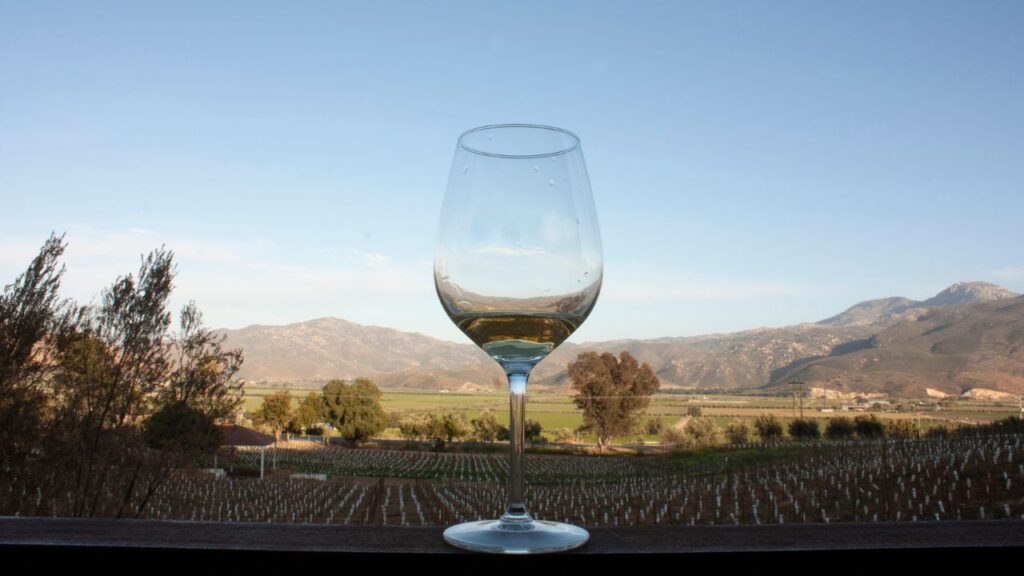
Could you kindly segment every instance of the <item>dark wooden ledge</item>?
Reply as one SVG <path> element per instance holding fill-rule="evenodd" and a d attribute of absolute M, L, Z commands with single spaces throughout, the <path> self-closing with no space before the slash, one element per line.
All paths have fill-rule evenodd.
<path fill-rule="evenodd" d="M 58 568 L 94 566 L 106 570 L 121 567 L 136 575 L 140 570 L 197 572 L 218 569 L 230 574 L 292 573 L 298 567 L 303 573 L 354 569 L 409 568 L 419 571 L 455 564 L 464 570 L 520 572 L 528 564 L 573 571 L 626 567 L 627 575 L 661 566 L 676 570 L 771 569 L 791 570 L 856 569 L 858 573 L 906 562 L 917 570 L 949 571 L 952 567 L 973 568 L 1018 562 L 1024 549 L 1024 521 L 693 527 L 591 528 L 591 539 L 582 549 L 519 558 L 469 552 L 444 544 L 441 527 L 421 528 L 266 524 L 13 518 L 0 518 L 0 552 L 8 565 Z"/>
<path fill-rule="evenodd" d="M 179 559 L 191 552 L 247 554 L 250 560 L 268 552 L 305 556 L 403 556 L 416 559 L 446 557 L 454 560 L 471 554 L 451 547 L 442 541 L 442 527 L 388 527 L 286 524 L 223 523 L 137 520 L 0 517 L 0 550 L 28 552 L 44 557 L 48 550 L 70 551 L 99 553 L 172 552 Z M 590 529 L 591 539 L 583 548 L 557 555 L 583 560 L 625 555 L 652 557 L 656 556 L 715 557 L 715 562 L 739 554 L 749 559 L 751 555 L 823 555 L 830 560 L 866 551 L 905 555 L 925 552 L 937 560 L 943 551 L 960 554 L 984 551 L 987 558 L 992 552 L 1018 553 L 1024 549 L 1024 520 L 963 521 L 746 526 L 669 526 Z"/>

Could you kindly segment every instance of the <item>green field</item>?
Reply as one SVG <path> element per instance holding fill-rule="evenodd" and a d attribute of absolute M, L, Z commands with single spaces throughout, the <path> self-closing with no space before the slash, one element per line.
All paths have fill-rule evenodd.
<path fill-rule="evenodd" d="M 757 416 L 766 413 L 774 414 L 785 427 L 800 411 L 794 410 L 792 398 L 782 397 L 763 397 L 744 395 L 672 394 L 653 396 L 644 419 L 661 418 L 664 427 L 671 427 L 693 407 L 699 407 L 703 416 L 709 417 L 722 429 L 735 419 L 742 419 L 750 425 Z M 879 409 L 869 412 L 881 419 L 915 419 L 923 430 L 936 426 L 963 423 L 985 423 L 1021 413 L 1017 402 L 1004 402 L 957 400 L 946 402 L 940 408 L 936 402 L 923 403 L 913 400 L 894 400 L 888 409 Z M 384 411 L 402 414 L 461 413 L 468 422 L 490 409 L 504 426 L 508 424 L 508 395 L 496 393 L 461 394 L 386 391 L 381 395 Z M 527 396 L 527 418 L 539 421 L 548 440 L 554 440 L 553 432 L 558 429 L 575 429 L 583 424 L 583 415 L 574 405 L 571 397 L 539 393 Z M 804 417 L 818 420 L 820 429 L 824 431 L 829 419 L 838 416 L 852 418 L 862 413 L 855 411 L 842 411 L 838 400 L 804 400 Z M 244 406 L 249 415 L 259 408 L 265 396 L 278 392 L 280 388 L 247 387 Z M 296 405 L 309 393 L 309 389 L 292 389 L 291 393 Z M 386 438 L 399 438 L 398 429 L 390 428 L 382 435 Z M 614 443 L 632 443 L 637 437 L 615 438 Z M 650 442 L 658 442 L 658 436 L 648 435 L 643 440 Z M 592 437 L 584 435 L 583 441 L 593 441 Z M 895 411 L 896 406 L 902 406 L 904 411 Z"/>

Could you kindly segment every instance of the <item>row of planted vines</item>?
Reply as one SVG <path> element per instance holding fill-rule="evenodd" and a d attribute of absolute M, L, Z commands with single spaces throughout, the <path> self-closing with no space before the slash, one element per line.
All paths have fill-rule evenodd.
<path fill-rule="evenodd" d="M 777 462 L 728 466 L 682 466 L 673 458 L 528 455 L 527 460 L 528 504 L 535 517 L 593 526 L 624 526 L 662 524 L 760 524 L 838 522 L 935 521 L 967 519 L 1024 519 L 1024 435 L 1010 434 L 971 437 L 829 443 L 809 447 Z M 496 517 L 504 510 L 507 458 L 503 455 L 444 454 L 324 447 L 312 449 L 278 450 L 278 467 L 329 475 L 326 480 L 272 476 L 265 479 L 177 471 L 145 502 L 143 518 L 198 521 L 320 523 L 363 525 L 441 525 Z M 46 502 L 32 502 L 42 514 L 67 515 L 59 495 Z M 242 453 L 230 462 L 232 467 L 259 466 L 259 453 Z"/>

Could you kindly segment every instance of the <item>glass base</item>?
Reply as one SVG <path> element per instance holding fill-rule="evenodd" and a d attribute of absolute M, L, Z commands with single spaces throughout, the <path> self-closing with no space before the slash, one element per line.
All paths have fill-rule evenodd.
<path fill-rule="evenodd" d="M 451 526 L 444 531 L 444 539 L 447 543 L 456 547 L 472 551 L 505 554 L 529 554 L 559 552 L 580 547 L 588 541 L 589 533 L 583 528 L 569 524 L 533 519 L 523 523 L 510 523 L 499 520 L 486 520 L 463 523 Z"/>

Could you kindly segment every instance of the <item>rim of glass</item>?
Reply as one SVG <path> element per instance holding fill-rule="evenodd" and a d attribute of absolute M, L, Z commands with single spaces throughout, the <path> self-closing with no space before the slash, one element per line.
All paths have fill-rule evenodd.
<path fill-rule="evenodd" d="M 541 158 L 556 156 L 565 154 L 573 151 L 580 147 L 580 139 L 576 134 L 568 130 L 552 126 L 535 124 L 495 124 L 477 127 L 463 132 L 459 137 L 458 142 L 460 147 L 469 152 L 476 154 L 490 157 L 507 158 L 518 158 L 522 159 Z M 573 140 L 573 144 L 566 148 L 552 152 L 537 154 L 506 154 L 487 152 L 473 148 L 464 142 L 464 138 L 468 135 L 477 132 L 497 128 L 523 128 L 538 129 L 559 132 L 570 136 Z"/>

